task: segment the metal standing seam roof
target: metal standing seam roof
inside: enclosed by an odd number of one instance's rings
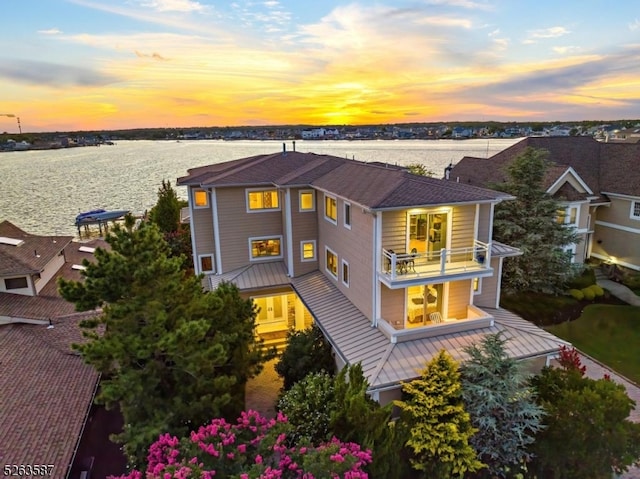
[[[503,257],[518,256],[523,254],[521,250],[515,247],[493,240],[491,243],[491,257]]]
[[[510,357],[521,359],[557,353],[562,345],[569,344],[507,310],[482,308],[496,319],[493,326],[394,344],[378,329],[371,326],[370,320],[361,312],[332,284],[330,279],[318,271],[291,280],[293,288],[311,313],[334,347],[348,364],[360,363],[372,389],[388,387],[416,378],[429,360],[443,349],[447,350],[456,361],[463,361],[467,358],[464,348],[479,343],[486,334],[503,333],[508,340],[506,347]]]
[[[208,277],[209,281],[209,287],[214,290],[222,281],[232,282],[237,285],[240,290],[248,290],[259,289],[282,286],[289,286],[291,282],[283,261],[274,262],[254,263],[220,275],[211,275]]]

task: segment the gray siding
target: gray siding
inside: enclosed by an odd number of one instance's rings
[[[282,236],[285,240],[281,211],[248,213],[246,209],[245,188],[224,188],[217,190],[218,215],[221,250],[222,272],[226,272],[250,263],[250,255],[248,237]],[[283,243],[282,248],[283,258],[287,259]],[[284,207],[281,197],[280,206]]]
[[[192,234],[195,238],[194,262],[198,262],[198,255],[209,254],[214,255],[215,251],[215,246],[213,224],[213,219],[211,205],[211,197],[209,193],[209,208],[192,208],[193,224],[195,230]],[[189,198],[193,197],[190,193]]]
[[[343,227],[343,202],[339,197],[337,203],[338,213],[337,226],[324,218],[324,195],[318,192],[317,197],[318,239],[319,270],[329,277],[343,294],[363,313],[369,318],[373,316],[372,294],[373,283],[375,279],[373,264],[373,216],[364,212],[361,207],[352,204],[351,213],[351,230]],[[327,246],[338,255],[338,280],[325,271],[325,246]],[[346,287],[342,282],[341,272],[343,259],[349,263],[350,275],[350,286]]]
[[[447,317],[450,318],[463,319],[467,317],[467,306],[469,305],[469,301],[471,288],[471,280],[464,280],[462,281],[449,282],[448,303],[448,312]]]
[[[475,205],[466,205],[464,206],[459,206],[454,208],[451,217],[452,224],[451,245],[452,249],[469,247],[473,246],[475,222]]]
[[[291,189],[291,206],[292,224],[294,277],[303,275],[318,269],[319,260],[323,258],[324,251],[320,252],[317,241],[316,242],[316,261],[301,261],[301,247],[300,242],[305,240],[318,240],[318,208],[323,205],[318,203],[318,197],[322,198],[322,194],[314,191],[316,201],[316,212],[299,212],[299,193],[300,189]],[[303,190],[308,190],[308,188],[303,188]]]
[[[384,320],[393,326],[400,327],[404,326],[404,313],[406,297],[406,289],[397,289],[393,290],[388,288],[384,285],[381,285],[381,315]]]
[[[594,224],[595,229],[592,246],[592,253],[602,258],[615,257],[621,264],[640,269],[640,221],[630,218],[631,200],[611,197],[611,207],[600,206],[597,210],[597,221],[609,223],[638,231],[627,231],[600,224]]]

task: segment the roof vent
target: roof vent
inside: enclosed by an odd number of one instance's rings
[[[3,244],[15,246],[19,246],[23,244],[24,242],[23,240],[0,236],[0,244]]]
[[[86,270],[86,267],[82,265],[77,264],[73,264],[72,267],[73,270],[78,270],[83,271],[81,270]]]
[[[77,250],[80,252],[93,253],[95,252],[95,248],[90,247],[86,246],[82,246]]]

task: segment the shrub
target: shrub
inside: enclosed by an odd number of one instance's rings
[[[571,279],[568,283],[568,287],[574,289],[582,289],[596,283],[595,273],[592,268],[586,267],[582,272]]]
[[[588,288],[584,288],[580,291],[583,293],[584,297],[584,299],[591,301],[595,299],[595,292],[590,288],[592,287],[586,287]]]
[[[323,371],[333,376],[335,372],[335,362],[330,344],[326,340],[320,329],[314,324],[308,329],[301,331],[290,330],[288,334],[286,347],[275,367],[276,372],[283,378],[283,390],[288,390],[297,382],[305,378],[308,374]]]
[[[596,284],[593,285],[588,288],[593,291],[596,297],[600,297],[604,296],[604,292],[603,288]]]
[[[583,299],[584,299],[584,294],[581,290],[577,289],[570,289],[569,292],[570,295],[574,298],[579,301]]]

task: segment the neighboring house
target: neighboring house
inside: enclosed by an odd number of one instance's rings
[[[466,358],[463,347],[478,342],[485,334],[503,332],[508,339],[508,354],[520,359],[547,359],[557,354],[562,341],[499,307],[500,273],[503,261],[520,251],[492,240],[492,217],[495,204],[513,197],[490,190],[411,174],[400,168],[371,164],[330,156],[285,151],[276,154],[262,155],[192,169],[176,183],[188,188],[193,251],[196,273],[205,273],[208,287],[213,288],[223,280],[232,281],[259,306],[256,330],[268,342],[283,340],[289,328],[303,329],[314,320],[332,345],[338,367],[361,362],[372,396],[383,404],[399,397],[401,382],[411,380],[440,349],[446,349],[458,360]]]
[[[557,220],[574,227],[580,238],[580,242],[570,247],[574,255],[574,261],[580,263],[591,257],[617,264],[640,271],[640,143],[624,143],[600,142],[588,137],[575,137],[535,138],[529,137],[488,159],[465,157],[449,172],[449,179],[463,184],[487,187],[506,180],[505,167],[528,147],[547,150],[551,165],[547,172],[544,185],[548,193],[561,202],[561,209],[558,213]]]
[[[74,242],[67,236],[41,236],[29,234],[7,221],[1,221],[0,226],[0,403],[1,418],[0,427],[0,461],[4,465],[53,465],[47,477],[67,478],[97,385],[99,375],[71,348],[71,344],[81,342],[82,338],[78,322],[93,313],[76,313],[73,305],[59,296],[57,290],[57,278],[80,279],[79,266],[84,258],[93,259],[92,248],[105,245],[99,240],[81,244]]]

